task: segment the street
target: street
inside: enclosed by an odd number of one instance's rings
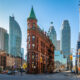
[[[20,74],[14,75],[12,75],[0,74],[0,80],[80,80],[80,75],[78,76],[75,75],[70,73],[71,72],[60,72],[60,73],[46,74],[24,74],[21,76]]]

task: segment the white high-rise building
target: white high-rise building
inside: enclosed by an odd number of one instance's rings
[[[55,47],[56,50],[56,46],[57,42],[56,44],[57,40],[57,37],[55,29],[53,25],[52,26],[52,22],[51,21],[51,25],[48,32],[48,35],[50,39]]]
[[[56,50],[59,51],[60,51],[60,40],[57,40]]]
[[[4,51],[8,52],[8,46],[9,48],[8,41],[8,37],[9,37],[7,32],[8,31],[0,27],[0,50],[6,50]]]

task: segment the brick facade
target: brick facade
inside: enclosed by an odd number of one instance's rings
[[[3,67],[4,70],[6,67],[6,55],[5,51],[0,51],[0,66]]]
[[[16,68],[20,68],[21,67],[21,58],[20,57],[14,57],[6,53],[5,51],[0,51],[0,66],[3,67],[3,69],[11,69],[13,66],[16,66]],[[22,65],[23,65],[23,63],[26,62],[22,59]],[[24,61],[24,62],[23,61]]]
[[[15,58],[9,55],[7,55],[6,63],[6,67],[12,67],[15,63]]]
[[[28,73],[40,73],[49,72],[53,72],[54,68],[54,46],[47,35],[47,33],[41,30],[37,24],[37,19],[28,18],[27,21],[27,28],[28,26],[27,31],[27,59],[28,69]]]

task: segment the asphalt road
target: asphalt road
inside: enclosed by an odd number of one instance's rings
[[[33,74],[35,75],[31,74],[24,74],[21,76],[20,74],[14,75],[5,75],[7,74],[3,75],[5,74],[0,74],[0,80],[80,80],[80,77],[70,73],[71,72],[61,72],[61,73],[47,74]]]

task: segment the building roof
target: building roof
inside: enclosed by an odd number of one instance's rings
[[[80,40],[80,31],[79,33],[79,42]]]
[[[48,33],[49,34],[55,34],[56,36],[56,32],[54,26],[50,26]]]
[[[65,29],[70,30],[70,25],[68,20],[64,20],[62,24],[61,30]]]
[[[35,15],[33,7],[32,6],[30,14],[28,18],[29,19],[36,19],[37,20]]]

